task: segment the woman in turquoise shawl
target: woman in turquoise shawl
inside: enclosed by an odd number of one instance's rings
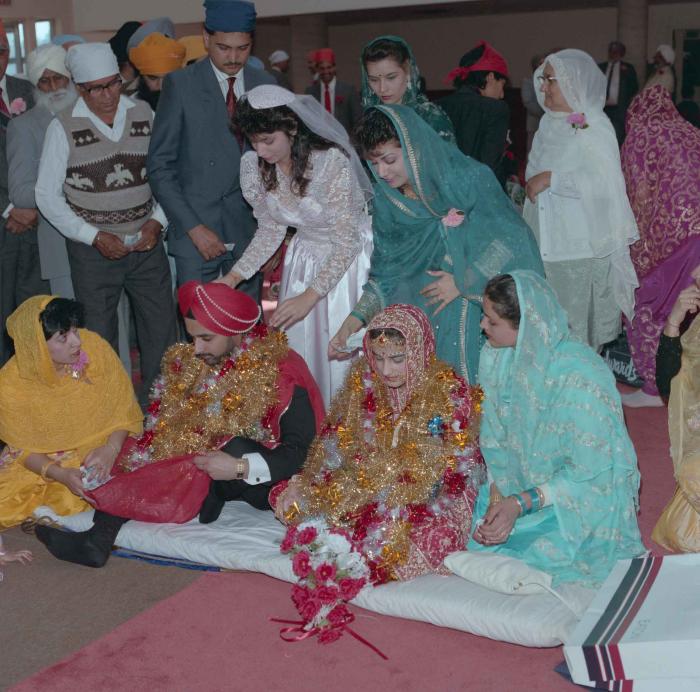
[[[471,384],[475,384],[482,337],[479,324],[481,317],[481,295],[488,280],[493,276],[519,268],[543,273],[539,251],[532,232],[516,211],[489,168],[461,153],[458,148],[444,142],[417,113],[405,105],[383,105],[368,109],[356,132],[357,139],[367,158],[375,180],[372,212],[374,243],[368,282],[358,303],[330,344],[329,350],[331,358],[347,351],[347,338],[386,306],[395,303],[413,304],[429,314],[436,338],[438,357],[450,363],[459,375]]]
[[[638,556],[643,550],[636,518],[640,477],[635,452],[625,427],[620,400],[613,377],[603,360],[589,347],[570,338],[566,314],[546,281],[530,271],[515,271],[489,281],[484,294],[484,329],[489,341],[482,350],[478,374],[484,395],[480,442],[491,483],[482,486],[474,516],[481,519],[468,546],[469,550],[488,550],[519,559],[553,576],[553,583],[578,582],[592,587],[603,581],[617,560]]]
[[[415,59],[409,44],[399,37],[391,35],[383,35],[374,39],[364,47],[361,59],[362,83],[362,104],[364,109],[383,104],[399,103],[410,107],[446,141],[456,145],[456,139],[453,124],[443,109],[436,104],[431,102],[421,90],[421,76]]]

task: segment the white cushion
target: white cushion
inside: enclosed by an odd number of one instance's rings
[[[372,589],[365,589],[352,603],[379,613],[432,623],[495,639],[533,647],[552,647],[560,645],[577,623],[575,615],[555,597],[547,592],[530,595],[505,595],[455,576],[428,575],[406,582],[395,582]],[[259,572],[290,582],[295,581],[289,558],[279,552],[279,545],[284,535],[284,528],[270,512],[259,511],[244,503],[228,502],[218,521],[204,526],[195,519],[186,524],[154,524],[132,521],[123,526],[117,538],[117,545],[131,550],[231,569]],[[34,515],[52,517],[68,528],[80,531],[92,526],[92,511],[68,517],[58,517],[47,508],[39,508]],[[595,592],[573,584],[556,590],[580,612],[584,611]]]

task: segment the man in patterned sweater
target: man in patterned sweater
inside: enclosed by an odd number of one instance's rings
[[[176,337],[175,311],[169,267],[162,238],[167,219],[152,195],[146,170],[146,159],[154,115],[148,105],[120,94],[121,79],[116,59],[107,43],[87,43],[74,46],[67,52],[66,63],[81,96],[72,109],[61,113],[47,128],[36,188],[36,199],[41,212],[68,240],[67,247],[76,299],[85,305],[87,328],[99,333],[117,349],[117,305],[123,289],[132,304],[141,356],[143,383],[141,401],[145,401],[151,382],[158,373],[161,356]]]

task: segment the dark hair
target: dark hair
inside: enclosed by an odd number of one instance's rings
[[[355,128],[353,134],[353,138],[357,147],[361,150],[363,156],[366,156],[382,144],[393,141],[400,142],[398,133],[389,117],[377,108],[367,109]]]
[[[386,59],[391,59],[401,66],[410,59],[408,49],[401,43],[388,39],[378,39],[364,48],[362,55],[362,62],[365,67],[370,62],[377,62]]]
[[[405,342],[405,337],[401,332],[393,328],[377,328],[369,330],[369,337],[370,341],[374,341],[382,337],[394,341],[398,341]]]
[[[160,95],[160,91],[152,91],[148,86],[142,76],[139,81],[135,97],[149,104],[154,113],[156,111],[158,102]]]
[[[623,57],[626,53],[626,48],[625,44],[618,40],[614,40],[609,43],[608,48],[608,53],[613,50],[617,50]]]
[[[484,296],[488,298],[491,302],[497,315],[502,318],[508,321],[514,329],[519,329],[521,315],[515,282],[511,275],[507,274],[502,274],[494,277],[489,280],[484,290]]]
[[[39,319],[46,340],[50,339],[56,332],[65,333],[71,329],[83,327],[85,323],[84,308],[82,304],[74,300],[59,297],[50,301],[39,315]]]
[[[478,90],[484,89],[486,85],[488,75],[492,73],[497,80],[508,81],[508,76],[494,70],[477,70],[475,71],[470,71],[465,78],[459,76],[454,79],[453,84],[456,89],[462,86],[468,86]],[[459,63],[459,67],[469,67],[477,62],[483,55],[486,46],[481,45],[472,49],[462,56]]]
[[[335,146],[333,143],[313,133],[289,107],[283,106],[261,109],[254,109],[247,99],[240,99],[233,121],[248,138],[257,134],[268,134],[279,131],[287,135],[291,140],[292,176],[292,192],[303,197],[311,180],[306,176],[310,155],[313,150],[327,150]],[[259,159],[259,167],[265,191],[275,190],[278,184],[275,165]]]

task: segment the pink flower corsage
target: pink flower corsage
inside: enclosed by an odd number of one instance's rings
[[[13,100],[10,104],[9,109],[11,115],[15,116],[19,115],[23,113],[27,110],[27,105],[24,99],[20,97]]]
[[[69,366],[69,370],[70,376],[74,379],[80,379],[82,376],[85,369],[89,363],[89,359],[86,353],[81,348],[77,361]]]
[[[464,211],[455,208],[451,208],[446,216],[442,217],[442,222],[444,226],[449,228],[458,226],[462,224],[465,219],[465,215]]]
[[[585,129],[589,127],[584,113],[572,113],[566,118],[566,122],[571,125],[574,130]]]

